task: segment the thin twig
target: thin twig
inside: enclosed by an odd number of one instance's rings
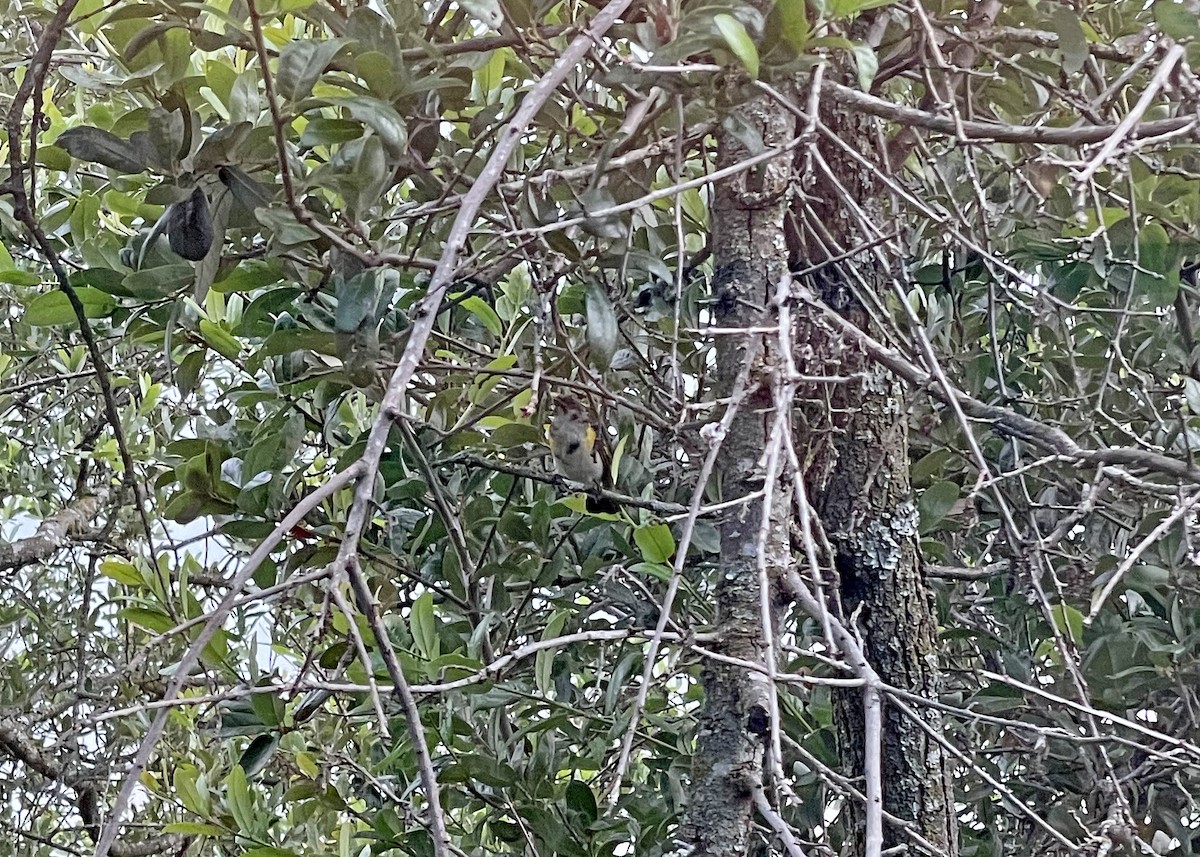
[[[176,698],[204,649],[220,628],[242,589],[287,533],[323,502],[358,479],[366,469],[361,462],[356,462],[341,472],[330,477],[326,482],[300,501],[248,557],[242,568],[231,581],[229,590],[179,660],[162,698],[169,701]],[[156,716],[147,729],[110,810],[109,816],[96,841],[93,857],[107,857],[120,825],[121,818],[165,728],[170,709],[164,708]]]
[[[1200,491],[1186,498],[1166,517],[1155,526],[1134,548],[1115,570],[1097,595],[1093,597],[1091,609],[1083,621],[1087,625],[1092,624],[1108,598],[1145,551],[1188,514],[1200,501]]]
[[[595,17],[589,27],[573,40],[547,73],[530,90],[504,131],[486,163],[462,201],[423,299],[415,309],[406,346],[391,377],[361,458],[360,476],[335,565],[337,572],[331,585],[338,585],[343,574],[348,575],[364,610],[374,602],[360,576],[355,559],[369,510],[373,508],[375,479],[394,421],[404,414],[410,382],[422,358],[444,296],[454,280],[459,255],[474,224],[478,211],[501,177],[531,120],[591,47],[617,20],[632,0],[614,0]],[[426,790],[435,854],[445,857],[449,850],[432,764],[428,761],[419,713],[399,667],[382,625],[376,621],[371,624],[405,709],[409,732],[420,760],[422,784]]]
[[[24,183],[24,175],[29,171],[31,186],[35,175],[32,162],[27,166],[22,159],[22,128],[29,127],[31,148],[35,149],[40,110],[36,107],[32,119],[24,116],[25,106],[30,98],[42,90],[54,50],[79,0],[65,0],[45,26],[21,84],[14,97],[6,118],[6,128],[8,136],[10,176],[6,186],[13,198],[13,214],[27,229],[55,276],[59,290],[66,296],[78,323],[100,387],[106,419],[112,431],[124,469],[123,481],[136,501],[138,514],[144,530],[151,559],[155,558],[153,533],[147,511],[148,499],[144,484],[140,479],[126,439],[107,364],[90,324],[86,311],[58,255],[35,216]]]
[[[1122,142],[1129,138],[1136,130],[1138,136],[1149,136],[1145,131],[1146,125],[1139,126],[1140,121],[1166,83],[1185,53],[1184,48],[1176,43],[1170,48],[1136,104],[1111,133],[1095,156],[1074,178],[1079,185],[1087,183],[1108,160]],[[1160,133],[1176,129],[1163,129]]]

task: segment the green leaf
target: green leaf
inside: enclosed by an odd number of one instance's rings
[[[590,359],[598,369],[607,370],[611,365],[612,358],[617,348],[620,332],[616,314],[604,286],[593,280],[588,286],[586,302],[587,327],[586,331]]]
[[[1055,626],[1059,633],[1078,643],[1083,642],[1084,616],[1081,611],[1069,605],[1060,603],[1052,607],[1051,612]]]
[[[759,73],[759,58],[757,48],[742,23],[731,15],[722,13],[714,16],[713,20],[716,25],[726,44],[743,65],[752,78],[757,78]]]
[[[316,780],[320,774],[320,768],[313,754],[305,751],[300,751],[295,754],[294,759],[297,767],[303,775],[311,779]]]
[[[68,129],[59,135],[55,143],[77,159],[101,164],[115,170],[120,173],[132,174],[144,172],[148,167],[144,154],[133,144],[105,130],[88,126],[82,126]]]
[[[663,582],[669,581],[673,574],[673,568],[663,563],[651,562],[647,562],[643,561],[632,564],[629,568],[630,572],[636,574],[647,574]]]
[[[306,243],[312,241],[318,237],[317,233],[305,225],[298,222],[290,210],[279,207],[256,207],[254,211],[255,219],[271,232],[271,237],[277,242],[284,245],[294,245]]]
[[[379,269],[370,269],[360,273],[348,280],[336,280],[334,291],[337,302],[334,318],[334,330],[340,333],[352,333],[369,328],[378,329],[379,313],[383,291]]]
[[[1194,10],[1190,8],[1188,4],[1160,0],[1151,4],[1154,20],[1162,32],[1174,39],[1180,41],[1194,38],[1200,34],[1200,23]]]
[[[249,135],[253,127],[248,121],[223,126],[215,131],[203,141],[193,158],[193,164],[195,172],[204,172],[235,159],[236,152]],[[229,165],[227,169],[238,169]]]
[[[860,12],[891,5],[900,0],[829,0],[827,15],[835,18],[848,17],[859,14]]]
[[[283,274],[282,265],[278,259],[242,261],[224,277],[213,284],[213,290],[222,293],[245,292],[253,291],[281,281]]]
[[[308,148],[343,143],[358,139],[363,135],[363,129],[360,123],[349,120],[324,117],[314,117],[307,125],[302,133],[299,145],[303,148]]]
[[[840,50],[853,51],[854,47],[854,43],[842,36],[822,36],[812,40],[809,45],[810,49],[825,48]]]
[[[169,172],[175,168],[184,142],[185,126],[182,112],[174,110],[168,111],[159,106],[151,111],[147,127],[147,139],[153,151],[155,165]]]
[[[940,475],[952,462],[954,455],[951,451],[943,448],[937,448],[927,454],[913,464],[911,468],[911,478],[914,483],[919,485],[929,481],[934,481],[935,477]]]
[[[223,356],[230,360],[235,361],[241,356],[241,344],[239,340],[219,325],[205,319],[200,319],[198,326],[199,332],[207,344]]]
[[[219,734],[221,738],[226,738],[238,736],[256,736],[265,734],[266,730],[260,717],[251,705],[247,698],[229,700],[220,704],[220,729]]]
[[[387,102],[368,96],[356,96],[333,100],[332,104],[343,106],[354,119],[366,125],[376,132],[393,158],[404,154],[407,147],[407,126],[402,116]]]
[[[1064,5],[1055,5],[1051,12],[1052,28],[1058,36],[1058,46],[1063,55],[1063,71],[1068,74],[1074,74],[1082,69],[1089,55],[1087,40],[1081,25],[1078,13]]]
[[[329,64],[347,43],[348,39],[336,38],[321,41],[307,38],[290,42],[281,52],[276,80],[279,91],[286,99],[298,100],[308,97],[314,85]]]
[[[377,96],[390,100],[402,89],[407,92],[411,92],[407,85],[410,82],[397,75],[389,56],[379,50],[356,52],[352,59],[354,72],[365,82],[368,90]]]
[[[433,597],[431,592],[427,591],[414,601],[411,611],[410,620],[410,627],[413,638],[418,651],[426,660],[433,661],[440,655],[440,641],[438,636],[436,620],[433,608]]]
[[[219,171],[219,177],[232,194],[235,200],[247,211],[254,212],[269,205],[273,194],[269,189],[253,179],[242,170],[234,166],[222,166]]]
[[[184,763],[176,767],[173,778],[174,791],[187,810],[202,818],[208,818],[211,813],[211,803],[206,781],[196,766],[192,764]]]
[[[174,627],[176,623],[171,617],[159,610],[155,609],[139,607],[128,607],[119,611],[119,615],[128,621],[156,633],[163,633]]]
[[[489,362],[479,374],[469,388],[468,397],[471,402],[483,407],[487,404],[488,395],[503,379],[502,373],[515,367],[518,361],[517,355],[507,354]]]
[[[277,693],[254,693],[249,695],[251,707],[265,726],[276,727],[280,725],[283,719],[285,708]],[[246,773],[250,773],[248,766]]]
[[[256,354],[261,357],[286,355],[296,351],[308,351],[321,354],[336,355],[335,339],[333,334],[323,331],[303,329],[288,329],[273,331]]]
[[[934,483],[921,494],[918,503],[918,507],[920,518],[920,531],[922,534],[935,530],[945,517],[957,503],[961,495],[961,489],[959,485],[950,481],[939,481]]]
[[[218,628],[205,645],[201,653],[201,658],[205,664],[217,668],[228,665],[230,653],[228,642],[228,633],[223,629]]]
[[[578,780],[573,780],[566,786],[565,801],[568,808],[577,812],[584,816],[585,824],[589,824],[598,819],[598,808],[594,793],[586,784]]]
[[[122,584],[135,587],[141,587],[144,583],[142,576],[129,561],[116,557],[107,557],[100,562],[100,571],[102,575]]]
[[[138,31],[125,45],[124,56],[126,63],[137,59],[139,54],[156,42],[180,24],[156,22]]]
[[[503,449],[514,449],[528,444],[533,445],[542,443],[544,439],[544,432],[527,422],[511,421],[498,426],[491,434],[489,439],[496,448]]]
[[[278,747],[280,738],[278,732],[271,732],[257,737],[249,744],[239,759],[238,766],[242,768],[248,777],[255,775],[264,769]]]
[[[57,290],[36,296],[27,306],[24,321],[34,326],[74,325],[79,321],[66,293]],[[117,302],[112,296],[93,288],[85,288],[76,289],[76,294],[83,306],[85,317],[90,318],[101,318],[110,315],[117,306]]]
[[[869,91],[878,71],[878,58],[873,49],[864,44],[855,44],[852,49],[852,55],[855,62],[859,87],[864,91]]]
[[[230,90],[228,106],[231,125],[245,122],[254,123],[262,110],[262,97],[259,91],[259,79],[257,73],[243,72],[235,80]]]
[[[1174,301],[1180,286],[1179,273],[1182,252],[1180,246],[1172,244],[1166,229],[1158,223],[1150,222],[1142,228],[1138,237],[1138,269],[1134,274],[1133,285],[1135,292],[1146,296],[1152,305],[1159,307],[1170,306]]]
[[[535,683],[540,693],[548,696],[553,686],[552,678],[554,657],[557,651],[556,647],[539,650],[535,656]],[[541,641],[550,640],[560,636],[569,614],[563,610],[556,610],[541,635]]]
[[[778,0],[772,10],[772,16],[778,23],[779,32],[783,39],[798,52],[802,53],[806,50],[811,31],[807,15],[805,4],[802,0]]]
[[[676,549],[675,541],[669,526],[663,523],[654,523],[638,527],[634,532],[634,540],[641,553],[644,560],[649,563],[667,563],[675,553]]]
[[[177,264],[163,265],[133,273],[125,277],[123,281],[124,288],[137,297],[148,300],[155,300],[173,295],[185,288],[191,286],[195,278],[195,269],[190,263],[178,262]],[[172,258],[179,260],[178,256],[171,254]]]
[[[245,771],[240,765],[235,765],[224,781],[226,804],[240,832],[253,835],[258,827],[253,797],[251,793]]]
[[[503,325],[499,317],[491,306],[477,294],[461,300],[460,305],[481,321],[490,333],[498,338],[502,336],[503,330]]]
[[[22,286],[31,286],[41,284],[42,278],[35,273],[21,270],[11,269],[10,270],[0,271],[0,282]]]
[[[70,284],[78,290],[84,287],[92,287],[108,294],[120,297],[135,297],[134,293],[124,286],[126,275],[119,271],[105,268],[90,268],[84,270],[73,272],[70,277]]]
[[[619,213],[609,211],[616,206],[616,200],[608,189],[603,187],[587,188],[579,195],[580,213],[585,217],[583,228],[591,234],[601,238],[620,240],[626,237],[628,230],[626,217]]]
[[[214,824],[190,822],[174,822],[164,825],[163,830],[167,833],[173,833],[188,836],[228,836],[231,832],[223,827]]]
[[[487,93],[487,100],[491,100],[499,89],[503,80],[506,63],[506,59],[510,52],[505,49],[491,51],[487,61],[474,72],[474,76],[482,92]]]

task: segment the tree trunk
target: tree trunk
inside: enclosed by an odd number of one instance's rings
[[[805,477],[809,495],[832,549],[841,618],[861,634],[867,659],[885,683],[933,700],[939,697],[940,681],[933,600],[922,570],[918,540],[918,515],[909,477],[907,403],[902,382],[869,359],[855,343],[831,331],[812,307],[798,310],[797,371],[806,376],[841,376],[841,383],[813,383],[798,392],[797,444],[802,460],[809,462]],[[940,746],[924,730],[885,699],[883,727],[883,795],[885,812],[915,823],[918,832],[944,855],[956,854],[957,838],[948,762]],[[885,224],[870,173],[834,143],[823,141],[819,150],[830,172],[818,170],[805,207],[793,221],[793,265],[812,266],[880,237],[878,233],[864,234],[851,212],[865,211],[873,224]],[[845,261],[826,264],[807,283],[829,305],[860,328],[871,332],[875,327],[864,305],[884,306],[887,273],[867,250]],[[834,694],[840,754],[848,776],[863,777],[864,728],[861,691],[854,689]],[[865,123],[832,109],[821,118],[839,138],[864,149],[872,138]],[[854,807],[849,828],[854,841],[846,853],[863,854],[863,807]],[[884,849],[909,841],[895,825],[884,825]],[[941,717],[934,709],[921,709],[925,727],[940,735]]]
[[[682,835],[694,848],[693,854],[727,857],[749,853],[754,843],[753,790],[763,785],[764,737],[769,734],[767,683],[761,674],[709,659],[703,674],[706,702],[699,721],[690,805]],[[769,325],[771,300],[786,269],[786,243],[784,235],[789,159],[785,156],[715,186],[712,210],[714,269],[714,321],[719,329]],[[719,653],[762,664],[770,653],[766,641],[781,619],[774,591],[768,600],[771,628],[765,628],[760,598],[760,556],[766,559],[768,579],[774,580],[777,564],[790,561],[787,527],[787,493],[777,492],[763,537],[764,502],[755,498],[728,510],[721,522],[720,580],[716,592],[716,625],[721,634]],[[731,396],[737,409],[722,446],[717,469],[725,498],[747,497],[760,490],[769,475],[764,472],[762,458],[773,407],[768,369],[773,338],[732,334],[718,337],[715,394],[720,400]],[[768,148],[790,140],[795,121],[774,102],[762,97],[735,108],[731,120],[756,130]],[[718,169],[735,164],[752,155],[738,136],[725,131],[719,140]]]
[[[936,628],[931,597],[919,563],[917,511],[908,476],[907,413],[903,386],[855,346],[821,324],[818,311],[797,306],[794,356],[799,374],[855,379],[849,382],[815,382],[801,388],[794,402],[773,402],[770,377],[779,364],[775,336],[719,336],[714,394],[739,408],[723,443],[718,468],[725,500],[752,495],[778,475],[765,472],[763,456],[776,407],[795,407],[797,446],[811,500],[830,543],[837,577],[831,608],[863,634],[867,659],[885,682],[931,699],[938,696]],[[801,267],[826,261],[872,236],[862,236],[836,186],[816,184],[814,196],[799,201],[787,235],[789,160],[783,157],[715,187],[712,208],[714,268],[714,322],[719,329],[768,328],[778,319],[772,300],[789,260]],[[708,660],[703,676],[706,702],[699,721],[691,801],[681,835],[697,855],[744,855],[754,849],[754,793],[764,782],[764,743],[770,732],[769,682],[743,668]],[[773,588],[781,565],[790,562],[790,492],[777,489],[764,526],[764,503],[756,500],[731,509],[722,520],[720,581],[716,591],[719,653],[765,665],[780,618],[780,595],[772,590],[762,610],[760,579]],[[938,744],[894,706],[884,706],[883,809],[907,821],[944,856],[956,853],[955,821],[947,762]],[[725,131],[719,139],[718,169],[748,158],[745,128],[755,129],[768,148],[788,142],[796,121],[777,104],[762,97],[735,107]],[[863,283],[882,297],[882,273],[867,255],[853,262],[827,265],[809,281],[824,300],[864,329],[872,329],[859,298]],[[835,695],[841,756],[849,776],[862,778],[864,735],[861,689]],[[823,155],[856,203],[874,207],[872,177],[835,147],[823,146]],[[864,854],[863,807],[852,807],[845,853]],[[884,848],[911,842],[894,824],[884,829]],[[926,727],[940,733],[940,716],[932,710],[923,712]],[[863,133],[846,119],[845,133]]]

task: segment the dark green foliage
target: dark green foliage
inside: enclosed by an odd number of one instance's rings
[[[169,213],[166,229],[171,249],[180,256],[190,261],[198,261],[206,257],[214,241],[212,218],[207,197],[201,187],[197,186],[186,200],[173,204]]]
[[[387,380],[418,321],[433,267],[452,239],[464,249],[416,376],[390,423],[379,473],[364,489],[364,542],[356,561],[415,693],[454,844],[467,854],[657,857],[670,851],[690,796],[699,678],[718,627],[711,596],[722,574],[716,514],[699,519],[638,719],[632,709],[684,530],[676,508],[688,502],[725,406],[711,395],[716,333],[707,327],[735,301],[712,269],[708,175],[718,128],[761,153],[761,134],[727,114],[767,85],[808,117],[796,123],[792,260],[841,308],[862,302],[890,354],[936,375],[907,391],[911,473],[926,571],[937,598],[947,740],[953,746],[962,853],[971,857],[1148,853],[1135,836],[1176,857],[1200,853],[1195,795],[1200,794],[1200,583],[1195,481],[1147,464],[1156,455],[1187,468],[1200,450],[1199,288],[1200,168],[1192,136],[1198,19],[1178,2],[1008,3],[967,39],[980,3],[857,1],[639,4],[539,112],[478,217],[461,236],[449,229],[514,112],[593,12],[550,2],[257,3],[276,103],[270,104],[245,3],[80,3],[35,91],[56,96],[35,118],[29,100],[5,149],[37,170],[30,204],[107,361],[115,409],[145,502],[135,496],[73,305],[4,195],[0,211],[0,552],[85,496],[105,496],[96,514],[65,529],[62,545],[0,576],[0,727],[21,726],[57,769],[43,770],[0,740],[0,818],[14,854],[90,853],[92,820],[103,818],[179,658],[247,558],[299,502],[363,455]],[[431,854],[417,762],[376,641],[341,579],[321,578],[342,547],[354,491],[338,491],[287,533],[221,623],[169,718],[122,841],[131,847],[168,829],[190,837],[189,855]],[[752,736],[779,726],[783,779],[768,796],[810,855],[839,851],[851,825],[826,680],[845,680],[819,620],[789,605],[779,646],[778,711],[747,724]],[[633,523],[588,515],[588,499],[554,483],[542,434],[554,393],[581,394],[605,416],[620,490]],[[959,416],[938,395],[944,384],[1123,460],[1051,453],[1001,420]],[[1,55],[25,75],[58,1],[13,0]],[[826,174],[812,147],[840,110],[863,129],[853,142],[869,169]],[[807,580],[839,572],[816,533],[818,572],[809,566],[799,515],[781,552]],[[1174,38],[1185,50],[1133,131],[1113,136],[1158,75]],[[835,353],[811,401],[832,409],[855,376]],[[611,804],[617,747],[633,729],[632,761]],[[854,247],[825,246],[837,216],[863,234]],[[1108,138],[1119,145],[1088,183],[1074,181]],[[832,89],[833,65],[853,59],[855,89]],[[5,111],[26,76],[0,76]],[[736,501],[712,478],[703,502]],[[166,205],[165,242],[144,240]],[[837,255],[851,275],[836,281],[822,253]],[[761,849],[784,850],[759,817]],[[762,165],[725,180],[756,186]],[[837,180],[870,204],[848,205]]]

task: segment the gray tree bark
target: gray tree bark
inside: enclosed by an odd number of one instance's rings
[[[725,499],[754,495],[764,487],[763,455],[776,406],[794,408],[794,435],[808,493],[833,553],[821,559],[835,572],[826,589],[832,611],[862,635],[866,658],[884,682],[934,700],[940,691],[933,603],[920,565],[917,511],[909,479],[907,410],[903,385],[850,340],[822,323],[817,309],[795,306],[795,369],[805,377],[854,377],[850,382],[812,382],[799,388],[794,402],[773,402],[770,378],[778,365],[775,335],[719,337],[714,393],[739,408],[723,444],[718,469]],[[853,212],[858,205],[874,211],[876,188],[870,172],[833,145],[819,147],[842,187],[820,177],[791,207],[790,162],[784,157],[713,189],[714,324],[722,329],[767,328],[778,319],[771,301],[790,261],[794,269],[825,263],[808,283],[827,303],[864,330],[873,329],[862,300],[882,298],[885,273],[866,255],[833,264],[834,257],[878,235],[865,235]],[[703,674],[706,702],[699,721],[690,806],[680,835],[696,855],[745,855],[756,847],[754,794],[764,783],[764,742],[769,734],[769,686],[761,675],[710,659]],[[784,598],[774,583],[793,560],[790,542],[790,492],[784,487],[766,511],[761,500],[732,508],[722,520],[720,581],[716,593],[720,653],[760,664],[769,656],[765,619],[777,630]],[[934,846],[939,857],[954,857],[957,841],[948,759],[924,728],[885,703],[883,725],[883,807]],[[861,689],[835,694],[839,749],[848,776],[863,777],[864,728]],[[731,123],[756,130],[767,148],[785,143],[795,134],[795,118],[776,103],[760,97],[731,110]],[[724,132],[719,139],[718,169],[733,165],[753,154],[744,147],[748,134]],[[864,808],[850,805],[848,854],[865,854]],[[846,139],[872,140],[849,115],[822,116]],[[883,848],[913,843],[899,827],[885,824]],[[766,564],[770,608],[764,618],[760,595],[760,563]],[[941,730],[940,715],[927,708],[923,725],[936,734]]]
[[[703,676],[706,699],[699,723],[693,773],[692,798],[681,835],[696,856],[748,854],[754,844],[753,790],[762,788],[764,749],[769,708],[767,681],[743,668],[708,660]],[[787,268],[784,230],[790,163],[785,155],[757,169],[716,185],[711,209],[714,263],[714,324],[721,329],[769,325],[772,297]],[[721,632],[718,653],[762,664],[768,655],[760,597],[760,556],[766,557],[769,579],[775,581],[779,563],[790,562],[787,523],[787,492],[769,511],[764,540],[763,501],[754,498],[727,511],[721,522],[720,580],[716,592],[716,626]],[[761,489],[765,479],[762,457],[773,408],[770,374],[772,336],[727,335],[719,337],[714,392],[719,399],[730,398],[737,411],[723,443],[717,469],[725,498],[748,497]],[[757,130],[767,148],[788,142],[794,131],[794,119],[775,103],[760,97],[732,110],[732,121]],[[719,139],[718,169],[735,164],[752,155],[739,137],[726,131]],[[773,606],[773,625],[778,626],[781,612]],[[770,593],[771,606],[780,602],[774,591]]]
[[[933,700],[939,696],[940,679],[933,599],[920,563],[917,510],[909,478],[907,402],[903,382],[869,358],[857,344],[821,323],[817,309],[798,309],[797,368],[802,375],[850,377],[840,384],[812,384],[798,392],[797,444],[802,460],[810,462],[804,477],[810,497],[831,546],[841,618],[861,632],[868,661],[885,683]],[[914,823],[916,830],[944,856],[957,854],[957,837],[948,759],[928,732],[885,701],[883,727],[883,795],[885,812]],[[878,233],[866,234],[852,210],[870,212],[881,233],[890,229],[880,210],[871,173],[839,147],[827,141],[818,146],[829,172],[818,171],[805,208],[797,210],[793,238],[794,264],[804,267],[826,262],[849,249],[878,239]],[[864,331],[876,328],[865,305],[883,306],[887,274],[868,251],[824,266],[807,283],[826,303]],[[847,776],[863,776],[864,727],[861,692],[856,689],[834,694],[840,754]],[[866,148],[872,137],[856,116],[832,111],[821,119],[841,139]],[[862,808],[854,807],[850,829],[858,839],[848,853],[862,853]],[[909,842],[895,825],[884,825],[884,849]],[[923,725],[936,734],[942,730],[940,713],[925,707]]]

